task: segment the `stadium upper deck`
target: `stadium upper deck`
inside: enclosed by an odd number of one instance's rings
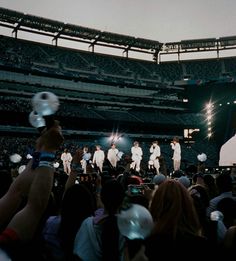
[[[138,38],[132,36],[103,31],[95,29],[72,24],[69,24],[57,21],[20,12],[3,8],[0,8],[0,25],[12,29],[12,33],[17,37],[19,31],[34,33],[43,35],[51,38],[53,42],[57,45],[59,39],[63,39],[85,43],[92,47],[93,52],[95,45],[120,49],[128,56],[129,52],[138,52],[151,54],[156,62],[160,56],[171,54],[178,54],[178,58],[180,58],[180,54],[184,53],[203,52],[207,52],[211,51],[216,52],[218,58],[221,51],[236,49],[236,36],[220,37],[219,39],[213,38],[199,39],[183,40],[179,42],[170,42],[164,43],[154,40]]]

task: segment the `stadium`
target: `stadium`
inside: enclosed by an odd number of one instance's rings
[[[160,249],[167,259],[189,259],[183,249],[193,253],[196,259],[223,256],[225,261],[235,257],[236,219],[236,159],[235,155],[236,109],[236,55],[224,56],[228,52],[233,53],[236,48],[236,36],[224,36],[217,38],[185,39],[179,41],[165,42],[102,30],[64,22],[0,7],[0,142],[1,146],[0,157],[0,260],[48,260],[119,261],[156,260]]]
[[[10,153],[16,153],[14,145],[9,145],[17,138],[25,142],[24,138],[33,137],[38,132],[29,124],[28,116],[31,111],[31,98],[36,92],[47,91],[55,93],[60,98],[60,108],[56,116],[62,124],[66,138],[66,142],[74,141],[79,146],[86,144],[90,145],[100,143],[106,151],[109,147],[112,135],[119,138],[118,145],[123,152],[129,155],[132,142],[136,140],[142,143],[143,150],[147,152],[152,140],[159,140],[163,154],[170,167],[171,157],[170,142],[175,135],[181,139],[182,147],[182,168],[197,164],[197,155],[204,152],[208,157],[207,166],[214,167],[218,165],[220,146],[234,134],[235,130],[234,118],[236,105],[234,99],[235,77],[235,57],[220,58],[219,54],[225,50],[236,48],[236,37],[229,37],[189,40],[178,42],[166,43],[108,32],[104,32],[97,30],[25,14],[12,10],[1,8],[0,13],[1,26],[12,30],[13,37],[1,36],[1,66],[1,124],[0,128],[2,141],[6,141],[7,136]],[[52,40],[52,45],[17,38],[20,31],[46,36]],[[217,58],[209,59],[183,60],[179,59],[182,53],[205,52],[215,52]],[[59,45],[61,39],[86,43],[92,51],[84,51],[64,47]],[[120,50],[124,57],[114,56],[103,53],[96,53],[96,45]],[[150,54],[150,61],[138,59],[128,58],[131,52]],[[209,125],[206,115],[206,107],[208,103],[212,103],[212,120]],[[179,60],[162,62],[162,57],[176,53]],[[144,156],[144,160],[148,160],[148,151]]]

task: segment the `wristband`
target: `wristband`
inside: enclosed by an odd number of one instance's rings
[[[55,153],[51,153],[42,151],[43,152],[34,152],[33,154],[33,158],[32,169],[34,169],[39,166],[39,163],[40,161],[45,162],[50,162],[52,163],[55,159]]]
[[[56,154],[54,153],[46,152],[42,151],[41,153],[40,151],[40,161],[46,161],[53,162],[55,160],[56,156]]]
[[[52,162],[44,161],[40,161],[37,167],[36,168],[42,167],[46,167],[50,168],[54,170],[54,167]]]

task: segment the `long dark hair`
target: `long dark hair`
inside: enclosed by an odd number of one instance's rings
[[[192,198],[185,187],[179,182],[172,179],[168,179],[161,184],[156,191],[153,197],[152,203],[150,209],[155,225],[153,232],[155,234],[163,234],[168,235],[172,238],[175,239],[178,233],[195,235],[199,235],[201,228]]]
[[[66,253],[73,253],[73,245],[76,234],[80,227],[83,221],[88,217],[94,215],[94,210],[95,210],[93,197],[90,191],[84,185],[76,184],[67,190],[64,196],[62,201],[61,214],[61,224],[59,230],[59,235],[62,241],[62,246]]]
[[[123,187],[115,180],[109,180],[103,185],[101,193],[101,199],[104,205],[104,208],[108,215],[106,219],[102,222],[102,234],[101,236],[103,261],[112,261],[110,260],[116,261],[120,260],[120,255],[121,257],[119,246],[119,237],[120,235],[115,214],[116,214],[123,201],[125,193]]]

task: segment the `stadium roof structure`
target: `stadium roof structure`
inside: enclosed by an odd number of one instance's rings
[[[68,40],[72,40],[80,42],[88,43],[92,46],[97,45],[110,47],[122,49],[126,52],[130,50],[132,51],[148,53],[152,54],[157,53],[161,50],[162,44],[158,41],[140,38],[136,38],[136,37],[108,32],[66,23],[36,16],[31,15],[16,11],[3,8],[0,8],[0,25],[5,27],[12,28],[17,38],[17,32],[18,30],[50,36],[57,42],[59,38]]]
[[[221,37],[218,39],[214,38],[194,39],[187,40],[183,40],[179,42],[170,42],[163,44],[161,52],[159,54],[160,56],[170,54],[178,54],[178,61],[179,59],[179,55],[185,53],[208,52],[215,51],[217,54],[217,58],[219,58],[219,52],[225,50],[236,49],[236,36],[229,36],[225,37]],[[161,56],[160,59],[161,61]]]
[[[100,46],[120,49],[128,56],[129,51],[144,53],[153,55],[153,60],[156,62],[161,62],[161,55],[178,54],[178,60],[180,60],[180,54],[203,52],[208,52],[212,51],[216,52],[218,59],[220,51],[232,49],[236,49],[236,36],[231,36],[216,38],[195,39],[183,40],[179,42],[170,42],[162,43],[158,41],[149,39],[139,38],[132,36],[114,33],[67,23],[24,13],[0,7],[0,26],[10,28],[17,38],[18,31],[22,31],[31,33],[40,34],[45,36],[52,37],[53,42],[58,46],[58,39],[70,40],[87,44],[91,47],[94,53],[94,46]]]

